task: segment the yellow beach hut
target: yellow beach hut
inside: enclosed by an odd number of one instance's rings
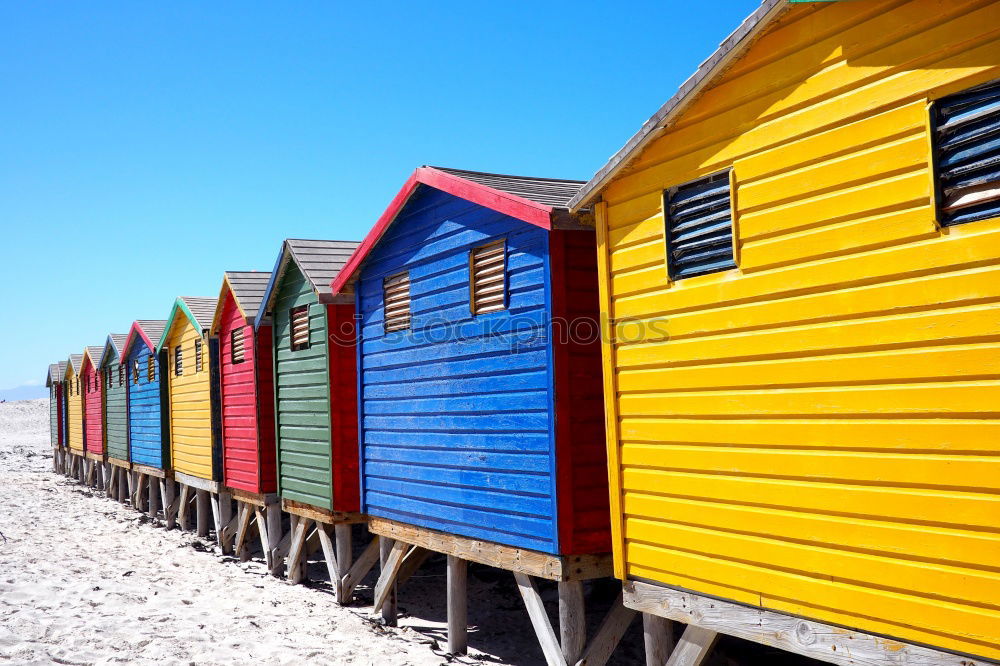
[[[66,444],[70,459],[70,476],[82,478],[84,454],[84,386],[81,386],[80,373],[82,369],[83,358],[82,354],[71,354],[68,358],[65,371],[65,389],[67,412]]]
[[[170,458],[174,479],[181,486],[176,515],[181,528],[185,528],[189,501],[196,500],[198,533],[206,537],[209,527],[209,502],[217,502],[221,472],[221,447],[218,429],[218,409],[217,341],[208,338],[217,302],[215,298],[178,297],[174,304],[156,350],[157,355],[164,351],[166,359],[165,373],[168,386]],[[219,516],[217,509],[211,515]],[[217,533],[221,526],[216,522]]]
[[[572,210],[594,206],[598,230],[615,571],[625,582],[625,604],[647,614],[647,634],[666,633],[655,617],[689,622],[685,649],[705,652],[719,633],[733,634],[834,663],[979,664],[1000,654],[1000,0],[882,0],[806,3],[766,0],[572,200]]]

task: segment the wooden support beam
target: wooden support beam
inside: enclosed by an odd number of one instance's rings
[[[253,508],[262,550],[264,557],[266,566],[270,569],[272,565],[271,553],[270,526],[265,518],[266,509],[255,505]]]
[[[674,648],[673,627],[672,621],[649,613],[642,613],[646,666],[663,666],[667,661]]]
[[[352,524],[338,524],[334,526],[334,537],[336,557],[341,575],[341,580],[352,565],[353,561],[352,528]]]
[[[586,644],[586,628],[583,583],[579,581],[559,581],[558,587],[560,642],[564,658],[567,664],[575,664],[581,657]]]
[[[290,551],[288,557],[288,579],[293,583],[298,584],[305,578],[305,558],[303,552],[307,536],[307,532],[311,522],[309,519],[295,517],[298,519],[293,519],[294,525],[292,531],[292,537],[290,541]]]
[[[467,561],[453,555],[447,555],[447,651],[452,654],[467,655],[468,647],[467,590]]]
[[[602,666],[606,664],[637,614],[636,611],[623,605],[623,597],[619,595],[604,619],[596,634],[584,651],[582,656],[576,666]]]
[[[235,542],[233,546],[233,552],[235,556],[239,557],[241,561],[245,561],[250,558],[246,544],[246,540],[251,518],[253,514],[250,506],[241,502],[238,506],[237,524]]]
[[[151,476],[148,479],[148,487],[147,491],[148,501],[148,515],[151,520],[155,520],[159,511],[159,506],[158,479]]]
[[[164,516],[166,525],[166,529],[173,529],[179,508],[178,503],[178,498],[176,494],[176,483],[171,479],[161,480],[161,490],[164,506]]]
[[[217,540],[220,546],[220,550],[224,554],[230,553],[227,546],[228,542],[226,533],[225,533],[233,518],[233,503],[231,493],[220,491],[218,495],[218,502],[219,524],[217,527]],[[236,505],[238,515],[239,502]]]
[[[196,528],[198,537],[207,537],[209,533],[209,495],[208,491],[200,489],[196,489]]]
[[[222,510],[220,500],[220,495],[218,492],[214,493],[208,492],[208,500],[212,515],[212,523],[214,527],[217,543],[220,541],[222,528],[225,523],[222,522]]]
[[[316,532],[320,541],[328,571],[330,582],[333,588],[335,597],[339,603],[343,605],[345,603],[340,594],[342,576],[339,563],[337,559],[336,550],[333,542],[328,531],[332,527],[322,523],[316,523]]]
[[[537,638],[543,652],[547,666],[566,666],[559,641],[554,631],[533,578],[520,572],[513,572],[521,595]]]
[[[418,546],[414,546],[405,556],[396,581],[397,590],[414,574],[415,574],[433,552]]]
[[[186,485],[180,484],[180,494],[178,502],[177,522],[179,527],[182,531],[187,530],[187,517],[189,508],[190,492],[190,487]]]
[[[666,666],[700,666],[709,655],[719,636],[718,632],[693,625],[688,625],[666,663]]]
[[[391,542],[385,539],[380,546],[380,554],[381,572],[375,588],[373,608],[373,612],[383,611],[383,618],[390,626],[394,626],[395,616],[395,603],[396,581],[404,557],[411,547],[408,543],[400,541]]]
[[[343,590],[345,599],[350,599],[356,587],[365,577],[371,570],[380,557],[380,546],[382,538],[378,536],[374,536],[369,544],[343,577],[342,582]]]

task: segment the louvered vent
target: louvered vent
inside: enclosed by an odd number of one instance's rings
[[[408,271],[386,278],[383,283],[384,329],[386,333],[410,328],[411,319],[410,304],[410,284]]]
[[[942,225],[948,226],[1000,216],[1000,80],[940,100],[935,106],[936,134],[936,162],[939,191],[939,220]]]
[[[119,364],[118,369],[118,386],[121,387],[124,385],[124,368],[122,364]]]
[[[195,351],[196,373],[203,371],[203,348],[202,341],[199,339],[195,341],[195,346],[194,344]]]
[[[151,382],[155,381],[155,364],[154,359],[151,354],[147,359],[147,381]]]
[[[183,376],[183,351],[181,345],[176,345],[174,352],[174,368],[175,376]]]
[[[733,252],[733,233],[731,211],[730,175],[727,170],[668,190],[664,194],[667,254],[669,276],[674,280],[726,270],[735,267]]]
[[[310,329],[309,306],[303,305],[291,309],[289,314],[291,330],[290,345],[292,351],[307,349],[310,345]]]
[[[473,249],[470,253],[470,308],[473,314],[482,314],[502,310],[506,307],[506,252],[505,241],[501,240]]]
[[[231,333],[230,346],[231,344],[231,363],[236,364],[244,362],[244,328],[233,329]]]
[[[138,359],[133,360],[133,365],[132,369],[133,373],[133,384],[138,386],[139,380],[139,363]]]

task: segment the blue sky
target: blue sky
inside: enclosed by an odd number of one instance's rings
[[[432,3],[236,2],[39,2],[0,4],[0,272],[0,297],[6,308],[0,335],[0,389],[43,380],[47,364],[125,329],[136,318],[165,318],[176,295],[215,296],[224,270],[269,270],[284,237],[361,239],[415,166],[425,164],[529,175],[588,179],[756,5],[756,0],[678,1],[620,3],[436,2]]]

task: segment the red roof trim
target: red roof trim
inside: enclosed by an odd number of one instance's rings
[[[420,167],[415,170],[380,217],[331,284],[333,295],[339,294],[350,281],[368,255],[419,185],[423,184],[547,230],[551,230],[552,207],[480,184],[430,167]]]
[[[150,350],[155,350],[156,345],[152,343],[137,321],[135,321],[131,326],[125,342],[122,347],[121,354],[122,359],[126,355],[130,348],[136,334],[137,332]]]

